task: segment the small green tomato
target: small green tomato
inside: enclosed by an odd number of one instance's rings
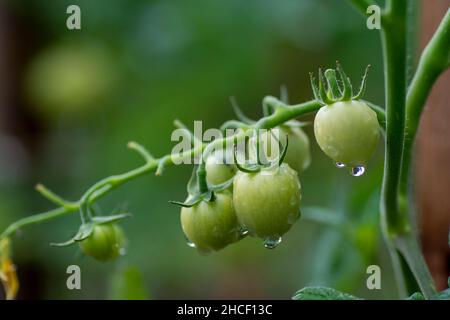
[[[85,254],[101,261],[107,261],[112,260],[118,257],[124,249],[126,241],[122,228],[116,224],[108,223],[95,226],[92,234],[86,239],[80,242],[80,246],[84,254]]]
[[[235,242],[241,238],[240,230],[234,210],[232,196],[230,192],[226,190],[215,194],[216,198],[213,202],[200,201],[192,207],[183,207],[181,210],[181,222],[182,228],[189,242],[198,249],[200,253],[207,253],[219,250],[230,244]]]
[[[234,176],[236,172],[236,167],[228,157],[224,160],[220,155],[220,153],[215,153],[208,156],[205,166],[207,174],[206,177],[208,184],[213,185],[217,185],[226,182]]]
[[[250,235],[259,237],[264,239],[266,247],[271,248],[280,242],[282,235],[287,232],[300,216],[301,187],[298,178],[297,172],[290,168],[288,164],[283,163],[280,167],[273,169],[264,169],[256,173],[252,173],[238,172],[234,180],[233,193],[233,200],[237,216],[239,221],[248,231]]]
[[[365,103],[361,101],[352,100],[336,102],[330,105],[326,105],[319,110],[315,118],[314,125],[315,136],[318,143],[323,152],[336,162],[337,166],[348,166],[354,168],[363,168],[367,163],[376,148],[380,134],[380,127],[378,122],[376,113]]]

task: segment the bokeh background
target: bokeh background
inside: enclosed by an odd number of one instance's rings
[[[365,98],[383,106],[383,77],[379,32],[366,28],[366,20],[344,0],[267,0],[125,1],[83,1],[19,0],[0,2],[0,230],[16,219],[54,208],[32,188],[39,181],[68,199],[75,200],[94,182],[109,175],[126,171],[141,164],[141,159],[125,148],[129,140],[139,141],[157,156],[169,153],[173,145],[170,138],[175,117],[192,127],[194,120],[202,120],[204,128],[215,127],[234,116],[228,101],[234,95],[242,109],[253,119],[261,116],[261,100],[267,94],[279,96],[281,84],[287,87],[291,102],[301,102],[312,98],[308,73],[332,66],[338,59],[354,81],[358,83],[367,64],[372,64]],[[310,126],[306,126],[312,148],[312,165],[302,176],[303,207],[329,211],[347,220],[353,229],[351,239],[328,227],[299,220],[275,250],[266,250],[259,239],[249,238],[212,255],[202,256],[186,245],[179,221],[179,209],[167,201],[183,199],[191,168],[184,166],[169,168],[161,178],[149,175],[125,185],[100,202],[102,213],[130,211],[134,217],[122,223],[129,240],[128,253],[115,262],[103,264],[81,255],[77,247],[53,248],[48,243],[67,240],[79,228],[78,214],[22,230],[14,240],[14,258],[21,282],[20,299],[70,299],[151,298],[155,299],[256,298],[289,299],[296,290],[308,285],[326,285],[367,298],[396,298],[392,272],[378,226],[379,185],[382,173],[382,144],[370,163],[366,174],[359,178],[351,177],[346,170],[339,170],[317,147]],[[382,270],[382,291],[366,289],[366,267],[372,264],[380,265]],[[66,268],[73,263],[82,268],[82,290],[68,291]],[[66,7],[71,4],[80,5],[82,30],[66,29]]]

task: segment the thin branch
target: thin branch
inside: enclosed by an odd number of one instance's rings
[[[42,184],[37,184],[35,187],[36,191],[37,191],[44,197],[55,204],[65,208],[70,208],[75,207],[78,205],[76,204],[68,201],[64,199],[50,190]]]

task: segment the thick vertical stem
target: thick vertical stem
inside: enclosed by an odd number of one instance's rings
[[[408,219],[400,213],[397,194],[398,195],[402,162],[404,139],[405,115],[406,85],[406,8],[406,1],[402,0],[389,1],[386,12],[383,16],[382,44],[383,44],[384,67],[386,92],[386,115],[387,121],[386,125],[385,162],[381,203],[382,221],[385,231],[385,236],[407,232],[409,228]]]
[[[417,240],[413,235],[411,218],[405,208],[404,199],[400,198],[402,170],[404,163],[405,128],[406,122],[405,112],[406,108],[406,89],[407,85],[406,70],[407,42],[406,36],[407,32],[407,0],[388,0],[383,22],[382,42],[385,66],[386,100],[386,144],[385,163],[381,204],[381,216],[383,232],[396,268],[396,275],[403,278],[405,274],[400,274],[397,261],[401,258],[396,256],[401,254],[406,261],[410,270],[413,274],[423,293],[426,298],[431,298],[435,290],[429,271],[421,253]],[[404,279],[398,279],[400,292],[404,291]],[[406,153],[408,164],[411,155]]]

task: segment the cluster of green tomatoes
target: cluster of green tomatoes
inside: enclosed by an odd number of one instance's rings
[[[265,248],[275,248],[281,241],[282,237],[300,217],[301,187],[299,176],[310,164],[310,141],[297,121],[289,121],[278,127],[262,133],[255,130],[244,153],[254,160],[251,164],[238,162],[236,147],[232,153],[228,148],[223,150],[221,159],[214,152],[207,155],[206,159],[196,168],[188,186],[188,197],[185,202],[172,202],[182,206],[181,213],[181,225],[189,245],[198,249],[199,253],[208,253],[219,250],[248,236],[262,238]],[[334,161],[337,167],[349,167],[352,176],[359,176],[363,174],[368,161],[377,146],[380,134],[380,128],[376,114],[364,101],[360,100],[365,84],[366,73],[358,93],[354,95],[349,79],[338,63],[337,71],[341,74],[338,82],[335,70],[329,69],[323,74],[319,71],[319,87],[311,80],[315,99],[323,105],[317,113],[314,120],[314,132],[317,143],[324,153]],[[92,235],[80,243],[83,252],[100,260],[109,260],[118,256],[124,244],[124,236],[120,228],[113,223],[96,226]],[[275,155],[270,152],[270,146],[277,145],[282,146],[281,141],[286,141],[281,152]],[[229,162],[230,154],[234,155],[234,161]],[[277,130],[278,134],[273,136],[273,130]],[[261,154],[265,161],[259,159]]]
[[[307,136],[296,121],[290,121],[277,128],[279,134],[277,139],[269,130],[261,134],[256,132],[250,140],[250,158],[256,153],[257,158],[260,150],[255,150],[255,144],[262,149],[265,158],[270,160],[268,164],[249,167],[241,166],[238,162],[234,165],[222,163],[212,154],[206,159],[206,179],[209,186],[220,185],[232,180],[232,185],[216,192],[213,200],[202,198],[196,202],[191,202],[193,195],[190,195],[181,211],[181,225],[190,246],[195,247],[202,253],[206,253],[219,250],[248,236],[262,238],[265,248],[275,248],[281,241],[282,237],[300,217],[301,187],[298,176],[310,165],[310,144]],[[313,89],[316,100],[324,104],[317,113],[314,122],[314,131],[317,143],[325,154],[335,161],[337,167],[349,167],[352,176],[359,176],[363,174],[368,161],[378,144],[380,129],[376,113],[364,102],[360,100],[364,87],[365,75],[359,93],[354,96],[349,80],[338,64],[342,85],[338,84],[335,70],[330,69],[325,72],[325,76],[320,72],[319,87],[316,87],[312,78]],[[282,141],[285,137],[289,143],[281,156],[276,159],[271,158],[269,147],[274,144],[272,140]]]

